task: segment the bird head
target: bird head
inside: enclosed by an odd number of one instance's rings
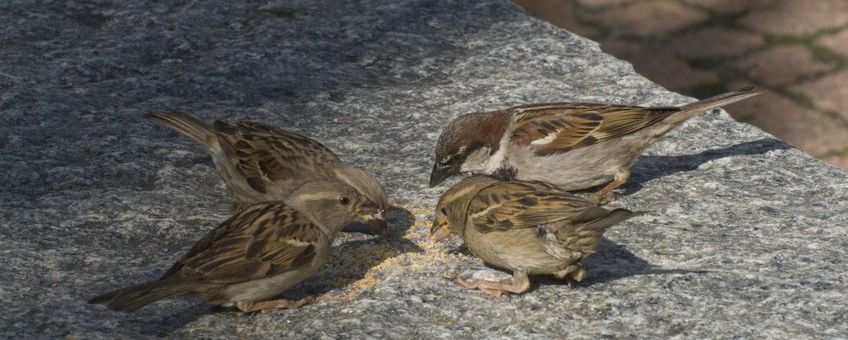
[[[434,164],[431,172],[429,186],[434,187],[447,179],[463,172],[480,173],[486,173],[486,167],[492,155],[499,149],[501,140],[509,123],[509,113],[504,111],[474,113],[463,115],[455,119],[444,128],[438,140],[435,152]]]
[[[368,233],[383,235],[387,234],[388,228],[386,218],[386,211],[389,207],[388,198],[382,185],[378,179],[370,173],[360,168],[348,165],[342,165],[334,169],[335,174],[337,178],[355,189],[378,207],[377,212],[370,216],[367,216],[363,221],[368,227]],[[351,227],[350,231],[357,230]],[[347,227],[344,231],[349,231]]]
[[[434,221],[431,227],[430,232],[431,240],[438,242],[443,240],[448,237],[451,233],[462,234],[464,231],[467,215],[467,209],[469,204],[476,194],[491,184],[497,182],[496,179],[486,176],[472,176],[461,181],[449,188],[440,198],[436,206]]]
[[[322,179],[308,182],[302,185],[288,196],[285,203],[303,213],[310,215],[326,233],[334,233],[340,230],[344,226],[353,222],[360,222],[368,224],[373,223],[377,216],[381,216],[380,208],[377,204],[360,193],[352,187],[337,180]],[[382,223],[386,223],[383,218]]]

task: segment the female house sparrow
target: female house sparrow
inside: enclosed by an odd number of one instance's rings
[[[474,255],[491,265],[513,271],[512,283],[495,282],[483,280],[469,281],[458,279],[458,283],[467,288],[481,290],[496,297],[507,293],[523,293],[531,286],[527,275],[550,274],[573,283],[580,282],[587,274],[581,263],[582,259],[595,252],[602,234],[611,226],[638,214],[624,209],[607,210],[555,186],[541,182],[510,181],[504,182],[486,176],[472,176],[461,181],[446,191],[437,204],[436,215],[431,231],[431,238],[439,242],[453,232],[462,237],[468,250]]]
[[[663,135],[686,120],[707,111],[760,94],[750,87],[717,96],[680,107],[657,107],[651,108],[602,104],[556,103],[521,106],[499,111],[465,114],[452,121],[441,133],[435,152],[435,163],[431,172],[430,187],[435,186],[449,177],[462,173],[487,174],[503,179],[540,180],[552,183],[570,191],[584,189],[611,182],[592,196],[591,201],[598,203],[612,190],[625,182],[629,176],[629,169],[643,150]]]
[[[233,194],[235,210],[254,203],[284,199],[291,191],[308,181],[320,178],[337,179],[353,187],[380,207],[380,211],[366,223],[379,234],[384,234],[387,230],[385,211],[388,207],[387,196],[381,183],[371,174],[357,167],[345,164],[329,149],[313,139],[288,131],[252,122],[215,120],[212,127],[188,114],[179,112],[146,114],[147,118],[180,132],[203,144],[212,156],[216,169]]]
[[[346,184],[333,180],[315,180],[299,186],[284,202],[269,202],[252,205],[239,212],[203,237],[176,263],[160,279],[107,293],[91,299],[89,303],[107,305],[111,310],[131,312],[155,301],[177,295],[194,295],[210,302],[228,307],[233,306],[244,312],[260,311],[298,307],[309,302],[311,298],[294,301],[273,298],[311,276],[327,262],[333,240],[340,229],[353,220],[377,213],[378,207]]]

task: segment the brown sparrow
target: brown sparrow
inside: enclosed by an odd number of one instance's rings
[[[343,226],[356,219],[368,218],[379,210],[378,206],[349,186],[336,180],[315,180],[302,185],[290,194],[284,202],[267,202],[248,206],[207,234],[199,241],[159,279],[104,294],[91,299],[89,303],[107,305],[111,310],[131,312],[158,300],[179,295],[192,295],[213,303],[228,307],[233,306],[244,312],[263,311],[284,308],[294,308],[310,302],[311,298],[294,301],[274,298],[312,275],[326,264],[335,235]]]
[[[552,183],[570,191],[585,189],[610,182],[592,196],[591,200],[597,203],[606,198],[608,193],[625,182],[630,174],[629,170],[642,151],[663,135],[686,120],[706,111],[758,95],[754,88],[745,88],[679,107],[641,107],[604,104],[558,103],[528,105],[497,111],[465,114],[453,120],[441,133],[435,151],[435,160],[430,179],[431,188],[453,175],[467,173],[492,175],[500,179],[539,180]]]
[[[218,172],[233,194],[235,211],[253,203],[282,200],[293,190],[308,181],[320,178],[338,179],[353,187],[380,207],[380,211],[366,223],[377,233],[384,234],[387,230],[385,211],[388,207],[388,201],[383,186],[373,175],[357,167],[345,164],[329,149],[313,139],[288,131],[253,122],[216,120],[211,127],[193,116],[179,112],[146,114],[147,118],[185,134],[205,146],[211,155]]]
[[[436,206],[436,216],[431,231],[431,239],[439,241],[454,233],[462,237],[467,248],[471,253],[488,264],[512,271],[513,277],[511,284],[484,280],[469,281],[458,279],[458,283],[467,288],[481,290],[496,297],[507,293],[520,294],[531,288],[528,275],[551,274],[572,284],[581,281],[586,275],[586,270],[582,267],[581,260],[595,252],[602,235],[609,227],[638,214],[625,209],[608,210],[550,184],[536,181],[502,181],[486,176],[472,176],[461,181],[445,192]]]

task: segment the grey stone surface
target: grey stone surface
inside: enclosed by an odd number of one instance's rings
[[[0,2],[0,247],[0,337],[244,337],[248,336],[440,338],[481,336],[486,338],[615,337],[848,337],[848,174],[791,148],[753,127],[732,121],[723,111],[692,120],[647,151],[636,165],[624,195],[615,205],[656,212],[624,223],[610,230],[598,253],[586,261],[591,276],[574,290],[549,278],[535,278],[532,292],[503,301],[462,289],[448,280],[454,274],[500,275],[457,249],[457,240],[434,246],[425,239],[434,200],[445,187],[425,188],[432,150],[442,124],[461,113],[534,102],[574,100],[645,104],[681,104],[692,100],[669,92],[635,74],[630,65],[602,53],[596,44],[528,17],[512,4],[500,1],[355,0],[351,1],[33,1],[13,0]],[[338,241],[337,256],[327,269],[291,294],[321,294],[321,301],[301,309],[257,315],[241,315],[190,300],[166,300],[127,316],[83,302],[96,293],[156,277],[206,231],[227,218],[228,198],[204,151],[184,137],[143,120],[140,115],[151,110],[184,110],[210,120],[221,117],[251,119],[307,133],[382,178],[397,208],[390,213],[393,234],[385,240],[349,235]]]

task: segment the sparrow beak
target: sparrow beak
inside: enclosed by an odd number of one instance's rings
[[[455,174],[455,168],[449,165],[441,165],[437,163],[434,163],[431,173],[429,185],[430,187],[434,187],[442,182],[449,177]]]
[[[385,215],[385,211],[369,200],[368,199],[354,207],[354,211],[361,222],[367,225],[370,232],[379,235],[386,235],[388,232],[388,227]]]
[[[433,242],[439,242],[443,240],[448,237],[451,233],[448,222],[441,220],[441,222],[438,218],[434,221],[430,231],[430,237]]]
[[[388,227],[384,211],[380,210],[377,214],[369,215],[363,218],[365,222],[373,232],[379,235],[384,236],[388,234]]]

